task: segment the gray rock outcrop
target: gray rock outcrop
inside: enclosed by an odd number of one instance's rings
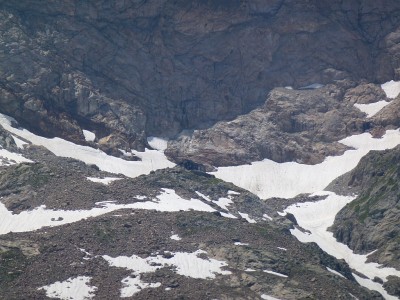
[[[271,91],[263,106],[254,110],[248,114],[227,122],[221,121],[211,128],[203,130],[196,130],[187,134],[183,133],[175,140],[169,143],[166,154],[177,162],[187,159],[208,166],[225,166],[243,164],[268,158],[277,162],[295,161],[308,164],[320,163],[326,156],[341,154],[347,147],[337,142],[347,136],[365,131],[370,129],[371,123],[360,110],[354,107],[354,103],[360,101],[356,98],[362,97],[356,90],[362,90],[361,94],[368,94],[368,89],[362,86],[355,87],[354,83],[344,81],[333,85],[328,85],[319,89],[305,90],[295,90],[284,88],[277,88]],[[370,89],[374,89],[383,94],[381,88],[370,84]]]
[[[338,240],[346,244],[352,249],[359,253],[365,254],[375,250],[377,250],[374,254],[370,255],[369,259],[398,268],[400,267],[400,250],[399,243],[400,229],[398,223],[398,217],[400,213],[399,199],[400,191],[398,182],[400,173],[398,162],[400,159],[400,146],[394,149],[383,152],[373,151],[363,158],[356,168],[342,178],[344,186],[353,193],[357,193],[358,197],[340,211],[336,217],[335,222],[331,229]]]
[[[317,0],[303,2],[284,0],[254,1],[194,1],[80,1],[76,0],[60,1],[27,0],[13,1],[0,0],[0,96],[1,112],[12,115],[27,126],[48,136],[59,135],[75,140],[84,139],[78,125],[95,131],[100,138],[116,132],[126,139],[134,148],[143,149],[146,135],[172,136],[184,129],[205,128],[221,120],[228,120],[247,112],[262,104],[271,88],[288,85],[299,87],[317,82],[326,83],[347,77],[355,79],[366,78],[369,82],[385,81],[398,76],[400,64],[398,53],[400,14],[400,2],[395,0],[350,2]]]

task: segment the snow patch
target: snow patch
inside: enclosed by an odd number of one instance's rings
[[[261,297],[261,299],[266,300],[281,300],[279,299],[265,294],[262,294]]]
[[[197,191],[196,190],[196,194],[205,200],[209,202],[212,202],[212,200],[207,196]]]
[[[247,222],[252,223],[257,223],[254,219],[250,218],[248,214],[239,212],[237,213],[243,218],[247,220]]]
[[[216,177],[234,184],[248,190],[263,199],[275,197],[286,198],[291,198],[302,193],[311,193],[322,190],[331,182],[336,178],[346,173],[356,167],[361,158],[367,154],[370,150],[381,150],[390,149],[400,144],[400,134],[399,130],[388,130],[382,138],[376,139],[372,137],[370,133],[365,133],[348,137],[339,142],[355,149],[353,150],[347,150],[342,156],[331,156],[326,158],[322,163],[314,165],[307,165],[294,162],[278,163],[268,159],[251,163],[251,165],[246,165],[218,168],[216,172],[212,172]]]
[[[18,214],[14,214],[6,208],[4,204],[0,202],[0,235],[12,232],[27,232],[36,230],[48,226],[52,227],[75,222],[91,217],[96,217],[114,211],[121,209],[142,209],[155,210],[164,212],[185,211],[192,210],[210,212],[214,212],[214,209],[200,200],[194,199],[187,200],[176,194],[174,190],[168,189],[162,189],[161,193],[154,199],[150,201],[138,202],[127,204],[118,204],[111,201],[104,201],[96,203],[99,207],[95,207],[89,210],[50,210],[43,206],[38,207],[32,210],[22,212]]]
[[[96,137],[95,133],[92,132],[87,130],[82,130],[86,141],[89,142],[94,142]]]
[[[229,211],[228,206],[232,204],[233,204],[233,200],[232,202],[230,195],[229,198],[219,198],[219,199],[215,201],[211,201],[220,207],[221,208],[225,210]]]
[[[227,263],[213,259],[204,259],[197,256],[201,254],[206,254],[206,251],[198,250],[192,253],[182,252],[171,252],[172,257],[166,258],[160,255],[153,257],[142,258],[133,254],[131,257],[123,256],[114,258],[106,255],[102,257],[112,266],[129,269],[139,273],[154,272],[158,269],[166,266],[173,267],[177,274],[193,278],[204,279],[214,279],[217,274],[228,275],[232,272],[224,270],[220,268],[227,266]]]
[[[133,271],[133,277],[124,278],[122,282],[124,286],[121,290],[121,297],[130,297],[144,288],[150,288],[159,287],[161,283],[145,283],[140,280],[140,274],[154,272],[158,269],[165,267],[171,267],[177,274],[193,278],[202,279],[214,279],[217,274],[228,275],[232,272],[224,270],[220,268],[228,266],[225,262],[212,259],[204,259],[199,257],[200,254],[206,254],[206,251],[198,250],[192,253],[182,252],[171,252],[171,258],[166,258],[160,255],[144,258],[134,255],[127,257],[128,256],[111,257],[107,255],[102,256],[109,264],[111,266],[128,269]]]
[[[255,272],[256,270],[249,268],[248,268],[243,271],[247,272]]]
[[[285,251],[287,251],[287,249],[283,247],[276,247],[279,249]]]
[[[378,283],[366,278],[363,278],[353,273],[353,275],[357,282],[361,285],[371,290],[373,290],[377,291],[383,296],[385,300],[398,300],[399,298],[388,294],[387,292],[380,283]]]
[[[27,163],[31,163],[34,162],[28,159],[27,159],[20,154],[11,152],[5,149],[0,149],[0,166],[8,166],[16,164],[25,162]]]
[[[234,241],[234,245],[247,246],[249,245],[249,243],[235,242]]]
[[[329,268],[330,267],[326,267],[326,269],[330,272],[343,278],[345,279],[347,278],[340,273],[334,270]]]
[[[183,238],[180,238],[178,234],[175,234],[171,235],[170,239],[178,241],[179,241]]]
[[[87,164],[94,164],[101,170],[117,174],[123,174],[129,177],[136,177],[140,175],[147,174],[154,170],[168,168],[176,165],[168,160],[162,151],[145,149],[145,152],[131,151],[142,160],[140,161],[128,161],[108,155],[100,150],[85,146],[78,145],[60,138],[55,138],[49,139],[34,134],[25,129],[15,128],[11,126],[11,121],[14,119],[0,113],[0,123],[4,128],[6,130],[18,137],[25,139],[35,145],[43,146],[56,155],[62,157],[67,157],[76,159],[84,162]]]
[[[156,288],[161,286],[161,282],[154,283],[150,283],[144,282],[140,279],[140,275],[132,275],[125,278],[121,280],[122,286],[120,293],[121,298],[124,298],[131,297],[135,294],[146,288]]]
[[[235,191],[230,190],[226,193],[229,195],[240,195],[240,193]]]
[[[112,182],[118,180],[122,179],[123,178],[111,177],[100,178],[92,177],[87,177],[88,180],[94,182],[99,183],[103,183],[101,184],[107,185]]]
[[[361,111],[367,114],[368,119],[369,118],[375,115],[382,109],[390,103],[391,102],[389,102],[382,100],[374,103],[364,104],[355,104],[353,105]]]
[[[156,150],[163,151],[167,149],[168,140],[156,137],[148,137],[147,140],[148,144],[154,149]]]
[[[399,95],[400,91],[400,81],[395,81],[391,80],[391,81],[385,83],[381,85],[381,87],[384,91],[385,92],[387,97],[393,99],[397,97]]]
[[[72,299],[77,300],[84,300],[91,299],[95,296],[94,293],[97,289],[97,287],[89,285],[91,277],[83,276],[79,276],[75,278],[70,278],[62,282],[56,282],[52,284],[38,288],[38,290],[46,290],[46,296],[50,298],[54,298],[64,300],[68,300]]]
[[[294,204],[288,207],[285,211],[294,215],[300,227],[308,231],[310,233],[305,233],[296,228],[291,230],[291,233],[300,241],[304,243],[315,242],[324,251],[338,259],[343,259],[348,263],[350,267],[360,272],[370,278],[379,277],[385,282],[387,276],[391,275],[400,277],[400,271],[393,268],[385,268],[376,263],[367,263],[367,255],[363,255],[355,254],[347,245],[337,242],[332,233],[327,230],[333,224],[336,214],[347,204],[351,202],[356,197],[348,196],[339,196],[332,192],[320,192],[310,196],[327,196],[326,199],[315,202],[307,202]],[[376,283],[372,286],[365,286],[368,288],[376,289]]]
[[[265,220],[269,219],[268,220],[272,221],[273,219],[273,218],[266,214],[263,214],[263,219]]]
[[[25,147],[23,146],[28,144],[28,143],[20,139],[13,135],[12,136],[12,137],[17,147],[17,148],[22,149]]]
[[[263,270],[263,272],[274,275],[281,277],[287,278],[288,276],[284,274],[279,273],[271,270]]]

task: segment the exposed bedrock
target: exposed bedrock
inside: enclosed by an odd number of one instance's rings
[[[208,166],[224,166],[244,164],[268,158],[277,162],[295,161],[308,164],[313,164],[322,162],[326,156],[340,154],[348,148],[337,142],[347,136],[368,131],[376,135],[381,133],[388,126],[396,124],[394,117],[392,121],[386,121],[386,117],[366,118],[366,115],[354,106],[355,103],[366,104],[386,99],[386,95],[379,85],[364,83],[358,85],[346,79],[317,89],[293,90],[285,88],[275,88],[269,94],[264,105],[231,121],[222,121],[207,129],[183,132],[176,140],[170,142],[166,154],[173,159],[178,162],[188,159],[196,163]],[[390,106],[398,107],[396,98]],[[392,109],[391,113],[395,113],[399,109]]]
[[[347,244],[352,249],[359,253],[370,253],[371,251],[378,250],[368,257],[374,261],[377,261],[383,264],[399,268],[400,249],[399,244],[400,229],[398,223],[398,218],[400,210],[399,201],[400,194],[399,183],[400,170],[398,163],[400,156],[400,146],[384,152],[373,151],[361,160],[359,165],[352,171],[330,185],[331,188],[341,185],[350,193],[357,193],[358,197],[340,211],[336,217],[335,222],[331,229],[336,237],[339,241]]]
[[[124,1],[60,1],[30,0],[10,1],[0,0],[0,110],[15,117],[33,129],[47,135],[60,135],[75,140],[83,139],[80,127],[96,131],[100,138],[115,132],[125,139],[127,145],[140,149],[146,144],[145,136],[152,135],[173,136],[183,129],[206,128],[221,120],[230,120],[263,104],[268,93],[274,87],[287,85],[299,87],[314,83],[327,83],[346,78],[357,80],[364,78],[371,82],[380,82],[399,77],[400,2],[395,0],[346,2],[321,0],[303,1],[278,0],[262,1],[239,0],[195,1],[180,0]]]

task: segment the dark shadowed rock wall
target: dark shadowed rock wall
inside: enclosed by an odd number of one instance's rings
[[[312,0],[308,1],[274,0],[197,0],[129,0],[66,0],[60,1],[30,0],[0,1],[0,111],[16,117],[34,129],[48,135],[60,134],[76,140],[82,137],[78,124],[96,131],[100,137],[116,132],[127,138],[127,142],[134,147],[142,149],[145,135],[172,136],[186,128],[205,128],[220,120],[227,120],[248,112],[263,103],[270,89],[277,86],[302,86],[317,82],[326,83],[345,78],[357,79],[364,78],[375,83],[399,76],[400,2],[395,0],[372,1],[344,1]]]

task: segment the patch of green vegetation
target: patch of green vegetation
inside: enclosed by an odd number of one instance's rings
[[[112,228],[108,221],[102,223],[94,225],[94,235],[97,240],[102,244],[110,244],[114,243],[117,233]]]
[[[271,229],[267,227],[261,226],[257,226],[256,229],[259,234],[264,237],[267,238],[271,235]]]
[[[20,249],[16,248],[10,248],[0,252],[0,286],[7,285],[7,283],[11,282],[21,275],[27,262],[27,260]]]
[[[185,235],[193,235],[200,232],[204,233],[205,232],[214,231],[217,229],[221,231],[231,230],[228,224],[226,219],[222,217],[218,217],[212,214],[191,215],[186,214],[182,215],[178,215],[176,218],[176,224]]]
[[[15,188],[19,186],[30,185],[35,188],[39,188],[46,184],[51,178],[51,173],[49,169],[45,166],[41,164],[37,163],[30,164],[24,163],[18,165],[12,166],[6,169],[4,172],[0,173],[0,189],[10,189]]]
[[[212,185],[216,185],[224,182],[224,181],[220,179],[215,177],[210,177],[212,178],[208,178],[207,183]]]

